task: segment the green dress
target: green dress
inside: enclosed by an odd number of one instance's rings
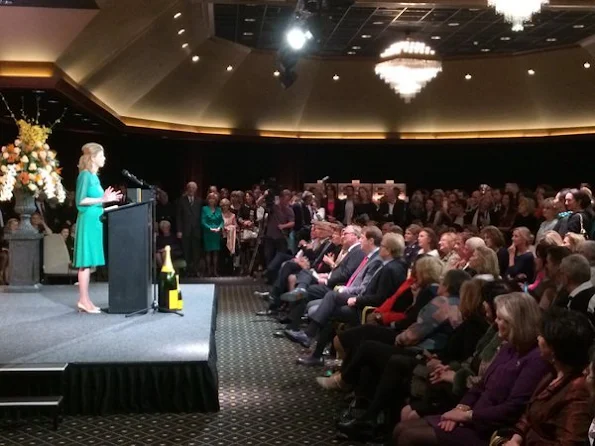
[[[103,245],[103,224],[101,221],[101,217],[104,211],[102,203],[84,206],[79,203],[85,198],[101,198],[104,192],[97,175],[87,170],[83,170],[79,174],[76,185],[76,197],[75,197],[78,213],[75,238],[74,257],[73,265],[77,268],[95,267],[105,265]]]
[[[205,252],[218,251],[221,249],[221,232],[214,232],[209,229],[222,228],[224,225],[221,208],[217,207],[213,210],[208,206],[204,206],[201,215],[201,220],[203,228],[203,234],[204,250]]]

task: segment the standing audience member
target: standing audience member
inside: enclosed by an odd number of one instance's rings
[[[201,213],[203,206],[202,200],[196,196],[197,186],[196,182],[189,182],[186,186],[185,193],[179,199],[177,205],[177,217],[176,222],[177,236],[181,241],[185,259],[187,264],[187,273],[190,275],[198,275],[200,271],[200,261],[202,234],[201,219]]]

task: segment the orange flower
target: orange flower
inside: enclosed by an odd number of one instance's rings
[[[6,151],[9,153],[13,153],[14,149],[15,146],[12,144],[8,144],[6,147]]]
[[[16,160],[16,156],[14,154],[10,154],[7,160],[10,163],[14,163]]]
[[[62,171],[62,169],[63,168],[59,167],[55,169],[55,172],[59,175],[61,175]]]
[[[19,174],[19,179],[23,185],[27,185],[28,184],[30,180],[29,175],[27,172],[21,172],[23,173]]]

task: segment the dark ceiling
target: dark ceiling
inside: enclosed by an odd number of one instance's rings
[[[51,90],[9,89],[2,89],[0,92],[6,100],[16,119],[20,119],[24,114],[30,118],[35,118],[38,109],[37,104],[39,99],[39,124],[49,126],[62,116],[61,122],[54,127],[57,130],[67,130],[80,132],[101,133],[109,133],[115,130],[113,125],[102,120],[93,113],[84,110],[59,92]],[[7,124],[13,124],[14,120],[0,97],[0,122]]]
[[[95,0],[0,0],[0,6],[36,7],[66,8],[73,9],[98,9],[98,7]]]
[[[585,38],[595,34],[595,11],[547,9],[536,15],[523,32],[513,32],[510,25],[492,9],[467,9],[439,7],[401,7],[393,9],[382,7],[352,6],[334,9],[322,22],[318,32],[313,31],[318,42],[309,52],[322,56],[377,56],[394,41],[404,37],[406,33],[431,45],[442,57],[454,57],[487,54],[505,54],[550,48],[563,45],[575,44]],[[284,37],[284,33],[294,13],[294,6],[230,4],[215,4],[215,30],[218,37],[262,50],[277,50]]]

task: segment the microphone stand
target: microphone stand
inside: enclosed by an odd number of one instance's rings
[[[151,191],[150,205],[151,209],[150,236],[150,240],[151,260],[152,264],[151,269],[151,285],[153,293],[153,299],[150,307],[139,310],[125,315],[125,317],[129,317],[141,314],[146,314],[152,311],[152,314],[159,313],[167,313],[176,314],[180,316],[185,316],[181,311],[169,309],[159,306],[158,293],[158,288],[157,267],[155,259],[156,247],[156,238],[154,230],[157,226],[157,216],[156,211],[157,195],[157,187],[148,183],[143,180],[138,178],[127,171],[123,171],[124,176],[139,186],[147,188]]]

